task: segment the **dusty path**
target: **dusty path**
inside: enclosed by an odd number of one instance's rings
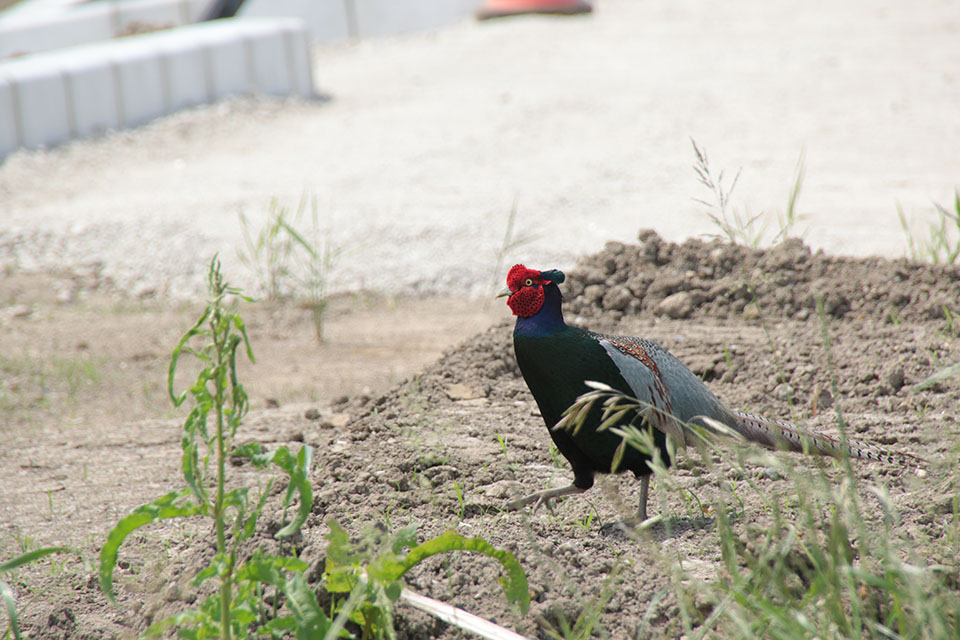
[[[0,170],[0,262],[63,267],[100,260],[115,283],[135,293],[157,289],[183,295],[197,290],[204,260],[217,249],[231,261],[240,236],[237,212],[262,218],[274,196],[292,207],[305,191],[315,194],[331,225],[334,243],[351,249],[336,280],[344,288],[484,293],[513,200],[519,201],[518,232],[538,235],[521,255],[540,264],[570,265],[576,256],[650,226],[671,240],[716,231],[693,198],[707,196],[692,172],[691,135],[708,150],[715,170],[743,168],[734,203],[747,213],[783,211],[799,154],[805,152],[806,172],[800,204],[809,243],[834,253],[903,256],[905,244],[895,205],[921,220],[933,214],[932,202],[949,203],[960,176],[956,142],[960,137],[960,16],[950,2],[755,3],[744,0],[716,5],[601,0],[593,17],[565,20],[535,18],[479,24],[469,20],[441,31],[318,48],[315,57],[316,85],[330,101],[283,105],[241,102],[176,115],[149,127],[45,153],[27,153],[8,158]]]

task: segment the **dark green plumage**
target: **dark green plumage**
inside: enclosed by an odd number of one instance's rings
[[[514,344],[517,361],[523,376],[535,399],[545,422],[558,449],[571,463],[575,476],[574,485],[581,489],[592,487],[594,472],[605,473],[631,471],[638,476],[650,474],[646,456],[633,447],[627,449],[618,469],[610,470],[614,454],[623,439],[609,431],[597,432],[601,419],[601,409],[599,405],[592,408],[580,430],[575,434],[564,428],[553,429],[568,408],[574,404],[579,396],[589,391],[584,381],[591,380],[604,383],[629,395],[633,392],[603,348],[592,333],[573,327],[566,327],[542,338],[514,333]],[[666,443],[664,433],[654,430],[654,438],[659,448],[665,452]],[[623,424],[632,420],[640,427],[640,420],[635,414],[624,419]],[[664,455],[664,462],[669,463],[668,457]],[[575,370],[577,377],[571,375]]]

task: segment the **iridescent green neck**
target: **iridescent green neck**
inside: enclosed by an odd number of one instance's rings
[[[514,331],[515,335],[530,337],[546,337],[554,334],[567,326],[563,319],[562,308],[562,295],[556,284],[551,284],[544,286],[544,302],[539,312],[527,318],[518,317]]]

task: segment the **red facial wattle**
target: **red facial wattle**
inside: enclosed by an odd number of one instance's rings
[[[537,314],[542,308],[545,296],[543,286],[552,282],[543,278],[540,271],[529,269],[519,264],[512,267],[507,276],[507,285],[512,293],[507,300],[508,305],[514,315],[527,318]]]

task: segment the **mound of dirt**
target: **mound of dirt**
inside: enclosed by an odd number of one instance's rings
[[[646,336],[663,335],[666,328],[712,325],[760,328],[798,323],[794,331],[813,341],[822,332],[817,306],[821,303],[826,321],[842,337],[849,333],[847,328],[877,326],[877,338],[900,335],[905,342],[896,351],[910,353],[911,325],[939,327],[940,336],[950,342],[960,331],[952,319],[960,315],[960,266],[930,265],[902,260],[843,258],[813,252],[800,239],[791,239],[767,251],[714,241],[689,240],[680,245],[663,241],[654,231],[642,231],[636,244],[609,242],[602,252],[581,259],[563,284],[566,321],[600,331]],[[428,402],[450,401],[450,394],[444,390],[455,384],[473,385],[483,396],[501,399],[529,398],[512,353],[511,322],[504,322],[447,351],[436,364],[426,369],[418,380],[419,392]],[[942,357],[935,355],[910,369],[910,381],[900,375],[904,362],[892,353],[885,360],[860,363],[859,381],[880,381],[869,389],[876,395],[899,391],[908,381],[919,382]],[[724,354],[709,345],[687,344],[683,337],[686,330],[660,339],[669,348],[688,353],[685,363],[708,381],[731,371]],[[400,397],[407,393],[402,386],[373,402],[374,409],[394,413]],[[789,358],[778,363],[786,370],[772,375],[772,379],[797,370]],[[813,380],[812,372],[801,367],[801,377]],[[734,363],[735,371],[742,371],[748,363]],[[727,350],[740,351],[740,345],[732,344]],[[673,320],[691,320],[695,322],[674,324]],[[849,362],[843,368],[859,366]]]
[[[582,261],[571,274],[567,290],[570,310],[588,319],[602,314],[613,321],[626,315],[649,314],[674,318],[740,318],[752,301],[757,301],[765,318],[805,320],[816,314],[818,299],[829,316],[849,321],[870,320],[886,321],[940,319],[960,310],[960,268],[952,265],[931,265],[878,258],[859,259],[828,256],[821,251],[814,254],[800,239],[790,239],[769,250],[752,249],[715,240],[707,243],[694,238],[681,244],[666,243],[652,230],[641,231],[638,244],[608,243],[603,251]],[[746,315],[757,317],[757,308]]]

